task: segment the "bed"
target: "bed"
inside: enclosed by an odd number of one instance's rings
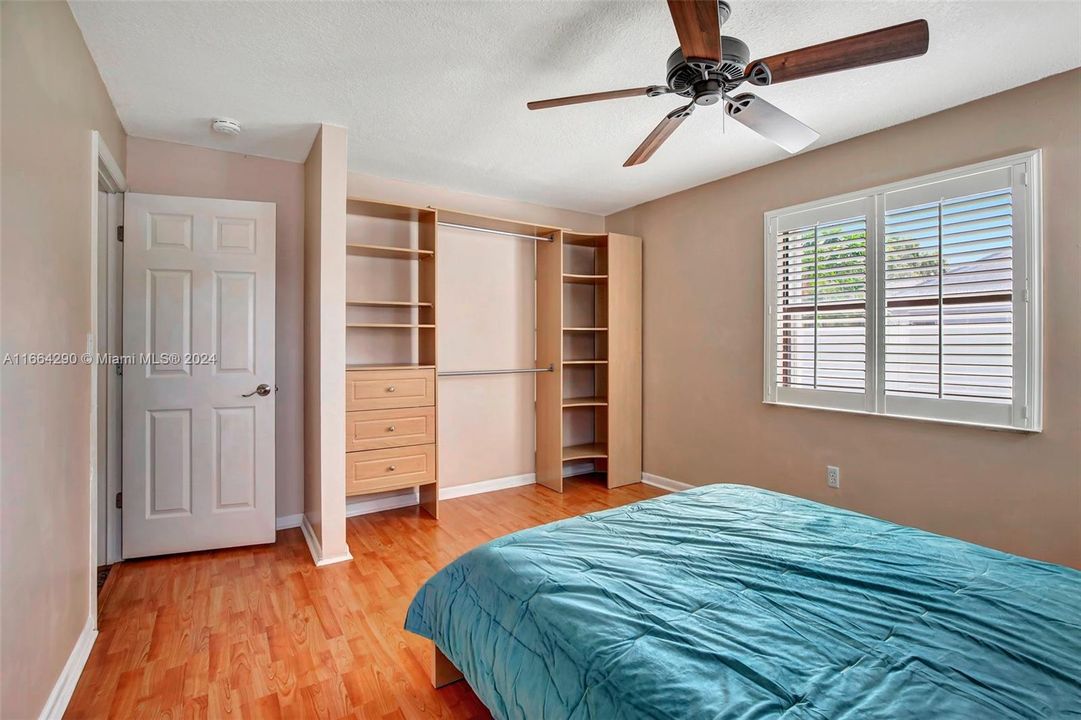
[[[469,552],[438,572],[418,591],[407,613],[405,628],[434,641],[444,680],[452,662],[496,718],[738,718],[742,719],[987,718],[1081,718],[1081,572],[1004,553],[797,498],[744,486],[720,483],[513,533]]]

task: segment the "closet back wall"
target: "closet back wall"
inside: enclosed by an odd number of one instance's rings
[[[453,228],[439,228],[437,257],[438,357],[440,371],[533,367],[534,357],[534,250],[533,241]],[[438,380],[439,405],[438,434],[440,485],[444,487],[532,473],[535,420],[533,408],[534,376],[506,375],[443,377]]]

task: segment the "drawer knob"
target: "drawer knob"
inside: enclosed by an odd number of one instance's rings
[[[387,392],[391,392],[392,393],[396,391],[396,387],[392,385],[393,386],[388,386],[386,389]]]
[[[388,472],[392,472],[396,470],[396,466],[394,465],[390,465],[387,469]]]
[[[394,432],[396,431],[396,427],[392,425],[387,427],[387,432]]]

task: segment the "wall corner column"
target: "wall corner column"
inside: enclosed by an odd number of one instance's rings
[[[303,533],[317,565],[326,565],[351,559],[345,532],[345,317],[345,259],[347,172],[347,129],[339,126],[322,124],[317,134],[305,163],[304,312],[304,432],[305,440]]]

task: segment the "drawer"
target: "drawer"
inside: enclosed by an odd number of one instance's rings
[[[346,417],[346,448],[347,452],[428,444],[435,443],[435,406],[425,407],[347,412]]]
[[[374,450],[346,453],[346,495],[352,495],[376,492],[435,482],[436,478],[435,465],[435,444],[401,448]]]
[[[431,406],[435,404],[435,373],[433,369],[423,369],[407,370],[355,370],[346,372],[346,411],[387,409],[393,408]]]

